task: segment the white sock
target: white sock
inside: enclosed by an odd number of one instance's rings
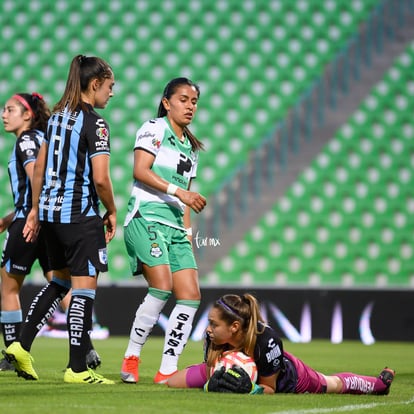
[[[129,343],[125,353],[125,357],[132,356],[132,355],[140,357],[141,350],[158,319],[160,314],[168,299],[164,300],[156,298],[150,294],[147,294],[142,303],[138,308],[136,314],[130,333]]]
[[[189,306],[177,303],[170,316],[166,330],[163,352],[160,368],[160,372],[165,375],[171,374],[177,370],[178,364],[178,360],[189,338],[192,328],[192,324],[197,308],[193,306]]]

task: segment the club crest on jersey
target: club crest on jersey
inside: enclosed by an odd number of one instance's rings
[[[158,258],[162,256],[164,254],[157,243],[152,243],[151,246],[150,253],[152,257]]]
[[[100,263],[105,264],[105,266],[108,262],[107,249],[105,248],[101,249],[100,248],[98,252],[99,256],[99,259]]]

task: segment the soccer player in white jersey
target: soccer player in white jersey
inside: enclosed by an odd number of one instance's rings
[[[133,275],[143,275],[148,284],[148,292],[138,309],[131,329],[129,342],[125,353],[121,371],[121,379],[127,383],[137,383],[139,378],[138,367],[142,348],[169,298],[174,293],[176,304],[169,317],[160,368],[154,378],[154,383],[164,384],[171,375],[177,371],[178,360],[191,332],[193,319],[201,300],[197,268],[191,242],[190,211],[200,213],[206,205],[206,199],[198,193],[190,191],[191,180],[196,176],[199,152],[203,147],[202,143],[189,131],[188,126],[194,118],[200,93],[199,87],[187,78],[175,78],[169,82],[165,88],[158,110],[158,117],[144,123],[137,132],[134,149],[133,186],[127,214],[124,225],[124,237]]]

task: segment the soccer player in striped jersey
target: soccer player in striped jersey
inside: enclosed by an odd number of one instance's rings
[[[199,306],[201,296],[199,287],[197,267],[191,243],[190,211],[200,213],[206,205],[206,199],[200,194],[190,190],[191,182],[196,176],[199,151],[203,148],[202,144],[190,131],[188,126],[194,118],[200,93],[199,87],[187,78],[175,78],[169,82],[165,88],[158,110],[158,117],[144,123],[137,132],[134,149],[133,188],[124,225],[124,237],[133,275],[143,274],[148,284],[148,292],[138,309],[130,333],[130,339],[124,355],[121,371],[121,379],[127,383],[137,383],[139,378],[138,369],[141,351],[153,327],[157,322],[161,312],[171,295],[175,296],[176,304],[169,317],[160,368],[154,378],[154,383],[163,384],[177,369],[178,359],[190,335],[194,316]]]
[[[102,58],[77,55],[72,60],[64,93],[53,109],[44,141],[41,146],[35,167],[32,190],[33,196],[32,209],[27,218],[23,233],[28,243],[36,237],[40,222],[45,235],[53,273],[52,281],[41,290],[33,300],[21,330],[20,341],[13,342],[5,351],[5,355],[14,365],[19,375],[27,379],[39,379],[33,367],[30,349],[35,336],[57,307],[60,301],[72,286],[72,294],[67,316],[69,336],[69,362],[64,374],[64,381],[70,383],[114,384],[114,382],[96,373],[85,364],[90,341],[89,334],[92,328],[92,309],[96,293],[98,272],[108,270],[106,245],[115,236],[116,222],[116,210],[109,168],[110,149],[109,128],[106,122],[93,108],[105,108],[109,100],[113,95],[114,75],[110,66]],[[106,210],[102,218],[98,210],[101,202]]]
[[[32,206],[31,193],[31,184],[34,166],[40,146],[43,140],[50,114],[49,109],[41,94],[35,93],[17,93],[7,100],[3,109],[2,118],[5,131],[12,133],[16,136],[16,141],[9,159],[8,168],[10,182],[14,203],[14,211],[0,219],[0,232],[7,230],[1,261],[1,313],[0,320],[5,346],[7,347],[18,338],[23,318],[19,295],[25,276],[30,273],[33,264],[37,258],[46,278],[51,278],[51,270],[47,256],[45,240],[41,232],[35,243],[26,244],[22,233],[26,217]],[[3,358],[0,362],[0,371],[14,370],[13,365]]]

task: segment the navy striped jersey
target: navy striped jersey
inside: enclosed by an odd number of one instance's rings
[[[88,111],[81,110],[80,105],[75,112],[70,112],[66,109],[60,112],[54,113],[49,120],[45,140],[48,144],[48,148],[44,182],[39,204],[39,210],[40,220],[55,223],[79,223],[82,217],[94,216],[99,214],[99,201],[93,181],[91,158],[104,154],[109,156],[110,150],[109,127],[103,118],[93,110],[92,106],[88,105]]]
[[[30,180],[25,171],[25,167],[28,163],[35,162],[38,154],[39,149],[44,137],[44,133],[37,130],[29,130],[23,132],[17,139],[8,162],[8,171],[10,180],[11,190],[13,195],[15,210],[15,218],[25,218],[27,214],[30,210],[32,205],[32,196]]]

